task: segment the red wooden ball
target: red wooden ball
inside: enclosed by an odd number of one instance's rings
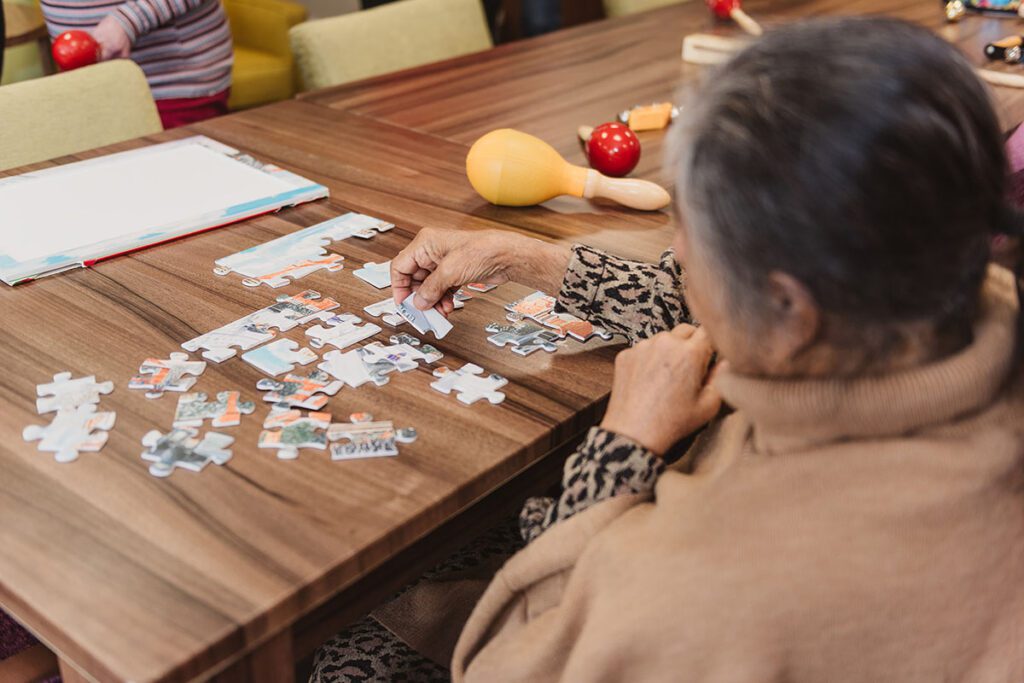
[[[635,168],[641,156],[641,144],[635,133],[626,125],[615,122],[598,125],[591,134],[586,147],[588,161],[593,168],[608,176],[617,177],[625,176]]]
[[[97,41],[88,32],[80,30],[69,30],[59,35],[54,41],[52,47],[52,54],[54,61],[61,70],[67,71],[94,64],[99,61],[100,53],[100,47]]]
[[[718,17],[722,19],[729,19],[734,9],[736,9],[739,5],[738,0],[706,0],[708,8]]]

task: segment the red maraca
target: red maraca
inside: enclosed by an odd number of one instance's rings
[[[100,57],[100,45],[88,32],[80,30],[69,30],[59,35],[54,41],[52,47],[52,54],[54,61],[63,72],[94,64],[98,62]]]
[[[708,8],[718,17],[726,20],[731,19],[737,23],[742,29],[752,35],[758,36],[762,34],[763,30],[759,24],[741,9],[739,0],[706,0]]]
[[[616,122],[612,122],[599,125],[593,129],[585,139],[585,152],[591,167],[605,175],[613,177],[624,177],[636,167],[641,155],[641,144],[635,133],[626,125]]]

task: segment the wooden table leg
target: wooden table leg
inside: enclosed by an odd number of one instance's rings
[[[291,629],[287,629],[265,642],[243,658],[211,679],[214,683],[294,683],[295,664],[293,654]]]

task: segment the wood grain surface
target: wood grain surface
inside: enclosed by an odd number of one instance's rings
[[[237,427],[220,430],[236,437],[233,461],[198,473],[179,471],[165,481],[152,478],[140,456],[140,438],[151,428],[169,429],[177,396],[148,400],[126,387],[144,357],[178,351],[180,343],[269,304],[276,295],[312,287],[353,312],[388,295],[351,276],[363,262],[388,260],[424,225],[470,230],[501,227],[564,243],[580,241],[651,260],[669,243],[672,220],[667,212],[643,214],[569,198],[522,210],[490,206],[474,193],[463,175],[467,144],[490,128],[513,126],[544,136],[572,158],[576,125],[604,120],[626,105],[669,97],[681,84],[696,83],[704,72],[678,61],[682,34],[711,27],[702,8],[694,3],[501,47],[495,51],[225,117],[195,126],[32,167],[39,168],[200,132],[329,186],[332,197],[18,287],[0,289],[0,355],[3,359],[0,408],[0,605],[33,630],[84,680],[187,681],[217,676],[240,681],[260,667],[288,680],[281,661],[306,654],[316,638],[295,636],[296,624],[321,636],[336,625],[325,611],[369,595],[386,595],[411,577],[393,566],[433,537],[457,545],[470,506],[507,491],[508,482],[540,464],[555,472],[545,455],[564,447],[598,419],[610,385],[615,345],[593,342],[523,359],[486,342],[485,324],[503,318],[502,305],[527,291],[511,285],[477,297],[453,317],[456,328],[439,346],[450,368],[471,361],[510,378],[505,404],[465,406],[430,389],[427,368],[394,376],[386,387],[344,388],[327,406],[339,422],[358,410],[419,430],[420,438],[395,458],[333,463],[325,452],[304,450],[297,461],[283,462],[255,445],[268,406],[254,387],[261,373],[236,358],[209,367],[195,388],[209,393],[236,388],[259,407]],[[368,241],[348,240],[333,246],[347,258],[344,272],[315,274],[280,290],[245,288],[237,277],[212,274],[213,260],[351,210],[394,221],[397,229]],[[64,370],[114,381],[117,389],[99,405],[117,412],[117,424],[104,450],[63,466],[20,439],[25,425],[49,421],[34,411],[35,385]],[[898,12],[943,31],[969,48],[1015,30],[1012,22],[975,18],[944,28],[938,2],[907,2]],[[749,10],[770,25],[809,14],[876,11],[890,2],[832,2],[749,3]],[[672,185],[662,170],[664,134],[645,134],[641,174]],[[998,96],[1004,121],[1024,116],[1024,99],[1015,91]],[[304,342],[301,326],[284,335]]]

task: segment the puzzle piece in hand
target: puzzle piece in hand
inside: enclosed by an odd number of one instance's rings
[[[377,289],[383,289],[391,286],[391,261],[380,263],[368,262],[360,269],[353,271],[353,275],[366,282]]]
[[[362,319],[354,315],[348,313],[331,316],[327,314],[320,320],[329,327],[318,325],[308,328],[304,334],[311,337],[310,344],[315,348],[321,348],[329,343],[339,349],[343,349],[350,345],[364,340],[381,331],[380,327],[372,323],[363,323]]]
[[[289,339],[280,339],[242,354],[241,359],[268,374],[274,376],[294,370],[296,365],[306,365],[318,359],[317,354],[308,348],[300,348],[297,343]]]
[[[523,320],[512,324],[492,323],[486,326],[485,331],[493,333],[487,339],[491,343],[501,347],[510,345],[513,352],[525,356],[541,349],[550,353],[556,351],[559,338],[556,333],[533,321]]]
[[[568,313],[557,313],[553,312],[537,320],[543,325],[554,330],[561,339],[568,335],[581,342],[585,342],[595,336],[605,340],[610,340],[613,334],[602,327],[596,326],[589,322]]]
[[[369,315],[375,317],[379,317],[383,323],[391,327],[398,327],[406,322],[404,318],[397,313],[397,304],[391,298],[366,306],[363,310]]]
[[[336,350],[325,353],[323,361],[317,366],[320,370],[336,378],[342,384],[355,388],[372,381],[377,387],[388,383],[389,379],[387,375],[396,370],[396,366],[389,362],[383,361],[371,363],[366,361],[361,349],[355,349],[344,353]]]
[[[290,460],[298,458],[298,448],[308,448],[325,449],[327,445],[327,430],[331,421],[331,414],[324,412],[311,412],[304,414],[299,410],[274,406],[263,424],[264,429],[259,436],[258,447],[277,449],[277,458]]]
[[[198,431],[194,429],[174,428],[165,435],[154,429],[143,436],[142,443],[147,449],[140,454],[143,459],[152,463],[149,468],[150,474],[157,477],[169,477],[176,466],[199,473],[210,461],[220,466],[224,464],[233,456],[229,447],[234,441],[234,437],[214,432],[207,432],[201,440],[197,437]]]
[[[96,404],[99,400],[101,394],[108,394],[112,392],[114,386],[112,382],[97,383],[94,376],[71,379],[71,372],[61,372],[53,376],[53,382],[37,385],[37,396],[36,407],[39,414],[55,411],[70,411],[87,404]]]
[[[129,380],[128,389],[146,390],[146,398],[154,399],[159,398],[167,391],[176,392],[186,392],[197,382],[197,377],[205,371],[206,365],[204,361],[190,361],[188,355],[180,352],[172,352],[169,359],[148,358],[143,361],[137,374]]]
[[[295,280],[317,270],[337,271],[342,269],[342,256],[335,254],[328,254],[325,247],[333,241],[339,241],[352,237],[367,238],[394,228],[393,224],[357,213],[349,213],[344,215],[239,252],[216,261],[215,273],[221,276],[233,271],[247,277],[242,283],[251,286],[266,284],[273,287],[280,287],[289,282],[288,278]]]
[[[55,453],[55,460],[63,463],[77,460],[80,451],[96,452],[100,450],[108,439],[108,431],[113,428],[116,417],[115,412],[96,412],[95,404],[85,403],[74,409],[59,411],[50,424],[45,426],[33,425],[26,427],[23,431],[23,440],[28,441],[39,441],[38,450]]]
[[[240,424],[241,414],[251,414],[255,409],[255,403],[246,401],[240,401],[240,391],[222,391],[217,394],[216,400],[208,402],[206,393],[199,392],[182,394],[179,398],[173,423],[173,427],[200,427],[205,419],[211,419],[211,426],[218,427],[234,426]]]
[[[320,370],[316,370],[305,376],[290,374],[286,375],[282,381],[267,379],[258,380],[257,389],[270,392],[263,396],[265,401],[297,408],[304,408],[314,410],[321,408],[328,402],[328,397],[337,394],[344,384],[339,381],[332,381],[328,374]],[[325,355],[325,359],[332,354]],[[322,362],[319,367],[324,367]],[[330,353],[339,353],[335,351]]]
[[[413,301],[416,293],[412,293],[397,306],[397,312],[421,334],[432,332],[437,339],[442,339],[453,329],[453,325],[448,321],[446,317],[434,309],[420,310],[415,307]]]
[[[344,460],[398,455],[397,445],[398,435],[391,421],[373,421],[373,416],[366,413],[354,413],[349,417],[350,423],[334,423],[329,426],[327,433],[328,440],[332,442],[330,447],[332,460]],[[403,430],[407,435],[411,432],[413,441],[415,439],[415,430]],[[345,439],[347,443],[333,443]],[[406,443],[412,442],[406,439]]]
[[[556,302],[556,298],[539,291],[536,291],[521,299],[511,302],[504,307],[508,311],[510,320],[516,320],[525,317],[536,319],[547,315],[553,312]]]
[[[480,366],[468,363],[458,370],[452,370],[446,367],[437,368],[433,374],[438,379],[430,384],[431,388],[445,394],[450,394],[454,391],[458,393],[458,400],[465,404],[471,404],[481,399],[485,399],[492,404],[500,404],[505,398],[505,394],[497,390],[506,385],[508,380],[496,374],[481,376],[484,371]]]
[[[339,303],[329,298],[321,300],[321,294],[312,290],[307,290],[294,296],[283,295],[272,305],[186,342],[181,346],[188,351],[195,352],[204,348],[203,357],[214,362],[221,362],[235,356],[237,352],[232,346],[244,351],[270,340],[276,335],[273,327],[286,331],[317,316],[321,313],[338,307]]]

